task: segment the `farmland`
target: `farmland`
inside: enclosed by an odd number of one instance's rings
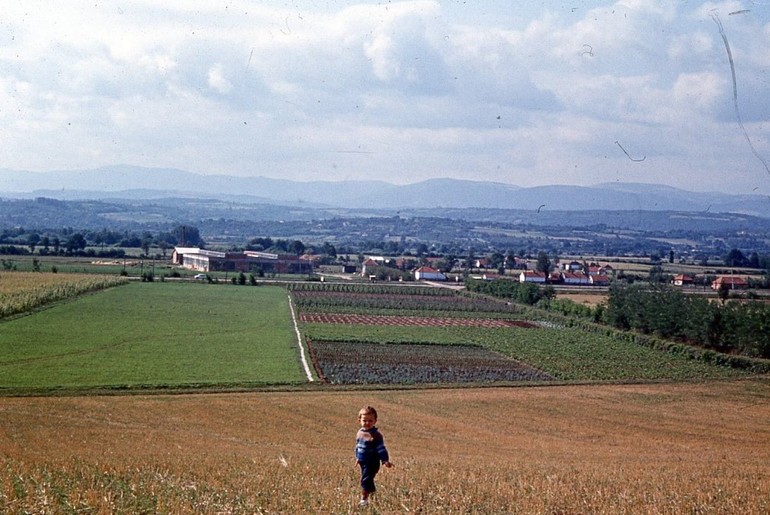
[[[0,334],[0,387],[20,389],[81,388],[166,387],[188,385],[237,385],[292,384],[303,380],[288,311],[288,300],[284,289],[272,287],[242,288],[196,284],[134,283],[51,307],[34,315],[3,322]]]
[[[74,297],[82,294],[99,290],[126,283],[124,278],[102,277],[85,274],[62,274],[48,273],[15,272],[0,274],[0,319],[13,315],[30,311],[44,305]]]
[[[60,396],[0,396],[0,512],[21,513],[346,513],[357,511],[358,473],[351,457],[356,413],[362,404],[375,404],[395,467],[381,473],[371,513],[766,513],[770,508],[769,387],[767,379],[637,345],[605,333],[591,333],[542,319],[506,303],[427,288],[350,286],[349,291],[328,293],[336,285],[292,284],[300,328],[321,378],[334,385],[307,385],[301,371],[285,287],[192,283],[133,283],[56,303],[33,314],[0,322],[0,391],[6,393],[68,393]],[[190,393],[190,387],[204,388],[206,395]]]
[[[284,392],[156,396],[0,398],[0,511],[18,513],[357,513],[358,478],[352,452],[357,410],[366,403],[378,407],[381,427],[395,466],[378,475],[378,492],[368,513],[719,513],[764,514],[770,510],[770,431],[770,387],[766,381],[723,381],[697,384],[585,385],[514,388]]]
[[[462,296],[449,290],[397,286],[305,285],[297,284],[291,288],[300,313],[301,328],[308,341],[313,360],[323,380],[335,383],[430,383],[452,381],[485,383],[501,381],[532,381],[557,379],[565,381],[628,381],[713,379],[742,377],[746,372],[694,360],[684,355],[665,353],[633,343],[604,332],[587,332],[578,328],[530,318],[522,309],[508,303],[477,296]],[[509,360],[496,361],[494,365],[463,367],[463,363],[472,363],[465,354],[472,348],[486,357],[493,353]],[[505,363],[510,367],[507,372],[500,371]],[[422,364],[418,367],[413,365],[416,359]],[[414,301],[423,298],[423,306]],[[386,363],[381,355],[389,356]],[[530,372],[520,373],[526,367]]]

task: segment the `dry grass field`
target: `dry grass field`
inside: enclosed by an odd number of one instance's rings
[[[561,299],[570,300],[578,304],[594,307],[607,301],[609,295],[605,292],[589,293],[565,292],[558,292],[555,298]]]
[[[0,398],[0,513],[435,513],[719,513],[764,514],[770,511],[770,382],[763,380],[690,384],[616,385],[414,390],[340,390],[184,395]],[[378,493],[369,509],[357,508],[357,470],[352,459],[357,410],[364,404],[376,405],[380,413],[379,423],[396,466],[378,475]]]

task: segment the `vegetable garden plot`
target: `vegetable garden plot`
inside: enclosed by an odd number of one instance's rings
[[[376,293],[360,292],[306,291],[291,291],[295,304],[305,311],[333,311],[342,307],[352,307],[369,310],[380,309],[409,309],[423,311],[452,311],[474,313],[490,313],[499,312],[512,313],[516,310],[511,306],[498,300],[470,297],[456,294],[446,295],[429,295],[410,293]]]
[[[527,321],[502,319],[451,318],[424,317],[414,316],[400,316],[326,313],[304,313],[300,313],[300,321],[307,323],[350,324],[367,325],[404,326],[433,327],[477,327],[490,328],[513,327],[538,328],[538,325]]]
[[[486,382],[507,381],[546,381],[555,379],[549,375],[511,358],[480,347],[464,345],[384,344],[318,341],[308,343],[314,364],[323,381],[335,384],[397,384]]]

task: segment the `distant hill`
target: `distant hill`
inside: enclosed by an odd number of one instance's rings
[[[242,177],[219,175],[202,175],[180,170],[126,166],[113,166],[89,170],[38,172],[0,170],[0,197],[13,198],[45,197],[63,200],[89,200],[112,199],[145,200],[169,198],[205,198],[245,204],[267,204],[325,208],[397,210],[402,209],[465,208],[564,211],[679,211],[712,213],[734,213],[770,218],[770,198],[762,195],[732,195],[717,193],[697,193],[661,185],[610,183],[591,186],[572,186],[556,185],[524,188],[502,183],[448,179],[432,179],[408,185],[396,185],[381,181],[322,181],[304,182],[256,177]]]

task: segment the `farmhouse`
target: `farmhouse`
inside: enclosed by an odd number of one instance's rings
[[[674,277],[672,282],[676,286],[691,286],[695,283],[693,277],[683,274],[679,274]]]
[[[591,285],[591,278],[585,274],[581,271],[582,272],[563,272],[561,275],[562,280],[565,285]]]
[[[735,276],[720,276],[715,279],[712,283],[711,288],[714,290],[718,290],[724,285],[730,289],[748,289],[748,284],[744,278]]]
[[[567,272],[576,272],[585,270],[583,264],[577,261],[572,261],[568,263],[561,263],[561,267]]]
[[[519,277],[519,281],[523,283],[527,282],[538,283],[546,283],[546,274],[542,272],[534,271],[522,271]]]
[[[416,280],[444,281],[448,278],[441,272],[431,267],[424,266],[415,270],[414,273]]]
[[[172,254],[172,263],[193,270],[204,272],[222,271],[227,272],[251,272],[301,274],[313,273],[313,264],[312,260],[303,259],[294,255],[285,255],[254,251],[234,252],[227,252],[213,251],[192,247],[176,247]]]
[[[369,274],[371,274],[373,269],[379,266],[383,266],[385,260],[379,262],[373,258],[367,258],[362,264],[361,277],[365,277]]]
[[[610,278],[606,275],[602,274],[603,275],[590,275],[589,277],[591,285],[598,286],[609,286],[610,282]]]

